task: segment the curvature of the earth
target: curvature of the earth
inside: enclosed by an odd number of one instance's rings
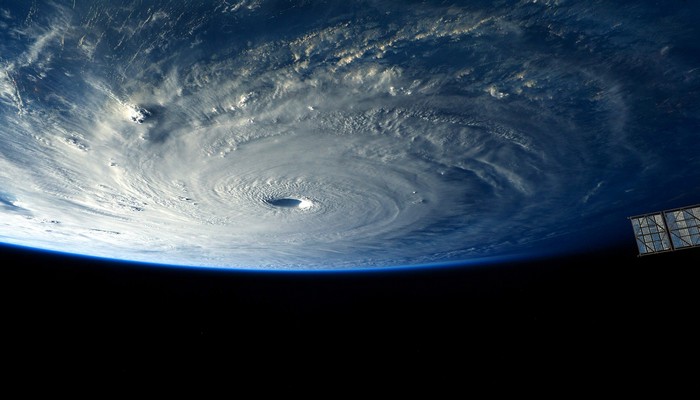
[[[700,77],[698,7],[694,2],[454,1],[69,1],[0,2],[0,242],[121,259],[198,266],[278,269],[365,268],[476,260],[493,257],[572,251],[624,239],[627,215],[700,200],[700,156],[697,150]]]

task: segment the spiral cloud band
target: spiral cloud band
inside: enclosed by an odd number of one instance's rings
[[[611,32],[612,18],[624,19],[624,14],[599,5],[592,9],[557,1],[504,1],[496,5],[421,3],[374,1],[324,4],[288,1],[160,1],[122,2],[40,2],[0,10],[0,217],[0,241],[30,246],[121,259],[188,265],[245,268],[349,268],[409,265],[489,257],[531,249],[543,238],[575,236],[572,221],[599,218],[607,202],[599,195],[608,190],[625,193],[639,177],[621,174],[649,154],[629,137],[630,125],[639,125],[622,70],[668,68],[670,77],[683,71],[661,57],[655,43],[634,40],[643,21],[623,21]],[[586,24],[570,25],[573,16]]]

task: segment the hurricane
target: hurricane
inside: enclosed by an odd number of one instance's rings
[[[69,1],[3,2],[0,6],[0,241],[36,248],[125,260],[205,267],[257,269],[341,269],[428,265],[587,247],[618,215],[654,198],[645,188],[658,174],[670,176],[666,182],[697,178],[698,157],[685,147],[659,149],[659,132],[673,125],[676,139],[696,135],[699,85],[698,60],[675,50],[674,43],[698,33],[679,7],[669,7],[662,19],[654,7],[601,2],[537,1],[456,2],[340,1]]]

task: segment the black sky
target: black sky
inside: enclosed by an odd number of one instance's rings
[[[572,367],[593,364],[600,380],[617,382],[631,370],[643,377],[663,366],[677,368],[676,360],[697,356],[698,275],[700,248],[638,258],[633,247],[623,247],[573,256],[526,262],[514,262],[482,267],[462,267],[370,273],[286,274],[223,272],[166,268],[111,262],[1,247],[2,267],[3,340],[17,371],[60,370],[65,361],[78,361],[86,371],[99,370],[126,377],[163,371],[222,372],[246,362],[247,368],[302,374],[298,364],[311,362],[318,374],[359,362],[377,373],[401,371],[415,377],[437,371],[445,380],[462,370],[475,369],[488,383],[540,374],[577,381],[582,375],[568,374]]]

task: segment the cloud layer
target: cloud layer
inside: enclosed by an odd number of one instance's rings
[[[42,3],[33,7],[1,10],[0,58],[0,214],[0,238],[8,242],[86,254],[174,264],[250,268],[331,268],[376,267],[472,259],[529,251],[543,238],[568,237],[577,242],[575,223],[603,223],[600,218],[645,176],[636,166],[655,163],[654,153],[634,134],[646,120],[638,118],[631,74],[667,73],[655,90],[667,93],[682,74],[697,86],[697,76],[688,77],[686,65],[659,52],[671,34],[641,18],[626,19],[627,9],[584,8],[559,1],[445,7],[425,1],[409,7],[400,2],[368,2],[319,6],[302,2],[185,2],[151,1],[114,6],[112,2]],[[270,199],[304,199],[310,207],[277,207]]]

